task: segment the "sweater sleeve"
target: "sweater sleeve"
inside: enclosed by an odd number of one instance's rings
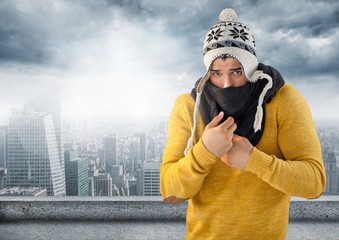
[[[281,89],[279,98],[277,118],[278,130],[278,145],[284,157],[284,160],[277,158],[276,156],[267,154],[257,148],[254,148],[248,164],[246,170],[255,174],[274,188],[288,195],[309,198],[317,198],[325,191],[326,183],[326,177],[321,154],[321,148],[317,134],[308,105],[305,100],[298,91],[291,87]]]
[[[184,155],[184,151],[191,133],[192,121],[192,111],[194,102],[189,95],[183,95],[177,99],[171,113],[168,126],[168,138],[166,148],[163,156],[163,160],[160,172],[160,188],[163,199],[169,203],[177,203],[194,196],[200,189],[203,183],[205,177],[209,172],[211,166],[216,162],[217,158],[205,148],[200,138],[190,150],[185,157]]]

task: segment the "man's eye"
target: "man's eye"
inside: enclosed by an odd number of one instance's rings
[[[240,70],[238,71],[233,71],[232,74],[235,75],[241,75],[242,73],[242,71]]]
[[[220,76],[222,74],[219,72],[212,72],[212,75],[215,76]]]

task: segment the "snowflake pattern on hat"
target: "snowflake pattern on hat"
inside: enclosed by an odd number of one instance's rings
[[[204,42],[203,53],[205,54],[211,50],[221,47],[235,47],[243,49],[247,51],[256,56],[255,49],[255,39],[246,26],[240,23],[236,22],[228,23],[224,22],[220,22],[211,28],[207,34]]]
[[[245,42],[250,40],[247,37],[247,35],[250,35],[243,29],[240,30],[234,26],[234,28],[229,30],[233,33],[228,36],[233,36],[233,39],[240,38]]]
[[[207,36],[208,36],[207,40],[205,40],[209,43],[212,39],[217,40],[219,39],[217,38],[224,36],[221,34],[225,31],[223,29],[222,31],[219,27],[216,31],[212,30],[210,32]]]

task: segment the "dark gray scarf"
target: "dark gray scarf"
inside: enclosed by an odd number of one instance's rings
[[[203,120],[206,125],[216,116],[222,111],[224,112],[224,119],[221,121],[225,121],[229,116],[233,117],[238,126],[235,133],[248,139],[254,147],[259,142],[263,133],[265,124],[265,103],[269,103],[276,93],[285,83],[280,73],[272,67],[259,63],[258,69],[271,76],[273,81],[273,86],[269,89],[264,98],[263,105],[264,114],[260,131],[254,132],[253,125],[257,109],[258,101],[260,95],[267,83],[267,79],[260,79],[254,83],[247,82],[244,86],[238,87],[219,88],[214,86],[210,81],[208,81],[202,93],[201,99],[200,110]],[[191,92],[192,97],[196,100],[196,89],[201,79],[196,82],[194,90],[193,88]]]

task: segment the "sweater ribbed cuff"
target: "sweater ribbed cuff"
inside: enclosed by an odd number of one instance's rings
[[[272,162],[272,157],[269,155],[261,151],[254,147],[249,161],[245,170],[253,173],[260,177],[268,173]]]
[[[199,164],[199,165],[204,166],[202,167],[208,166],[216,162],[217,158],[216,156],[208,151],[204,145],[201,139],[200,139],[197,144],[195,144],[191,151],[192,151],[192,154],[195,159]]]

